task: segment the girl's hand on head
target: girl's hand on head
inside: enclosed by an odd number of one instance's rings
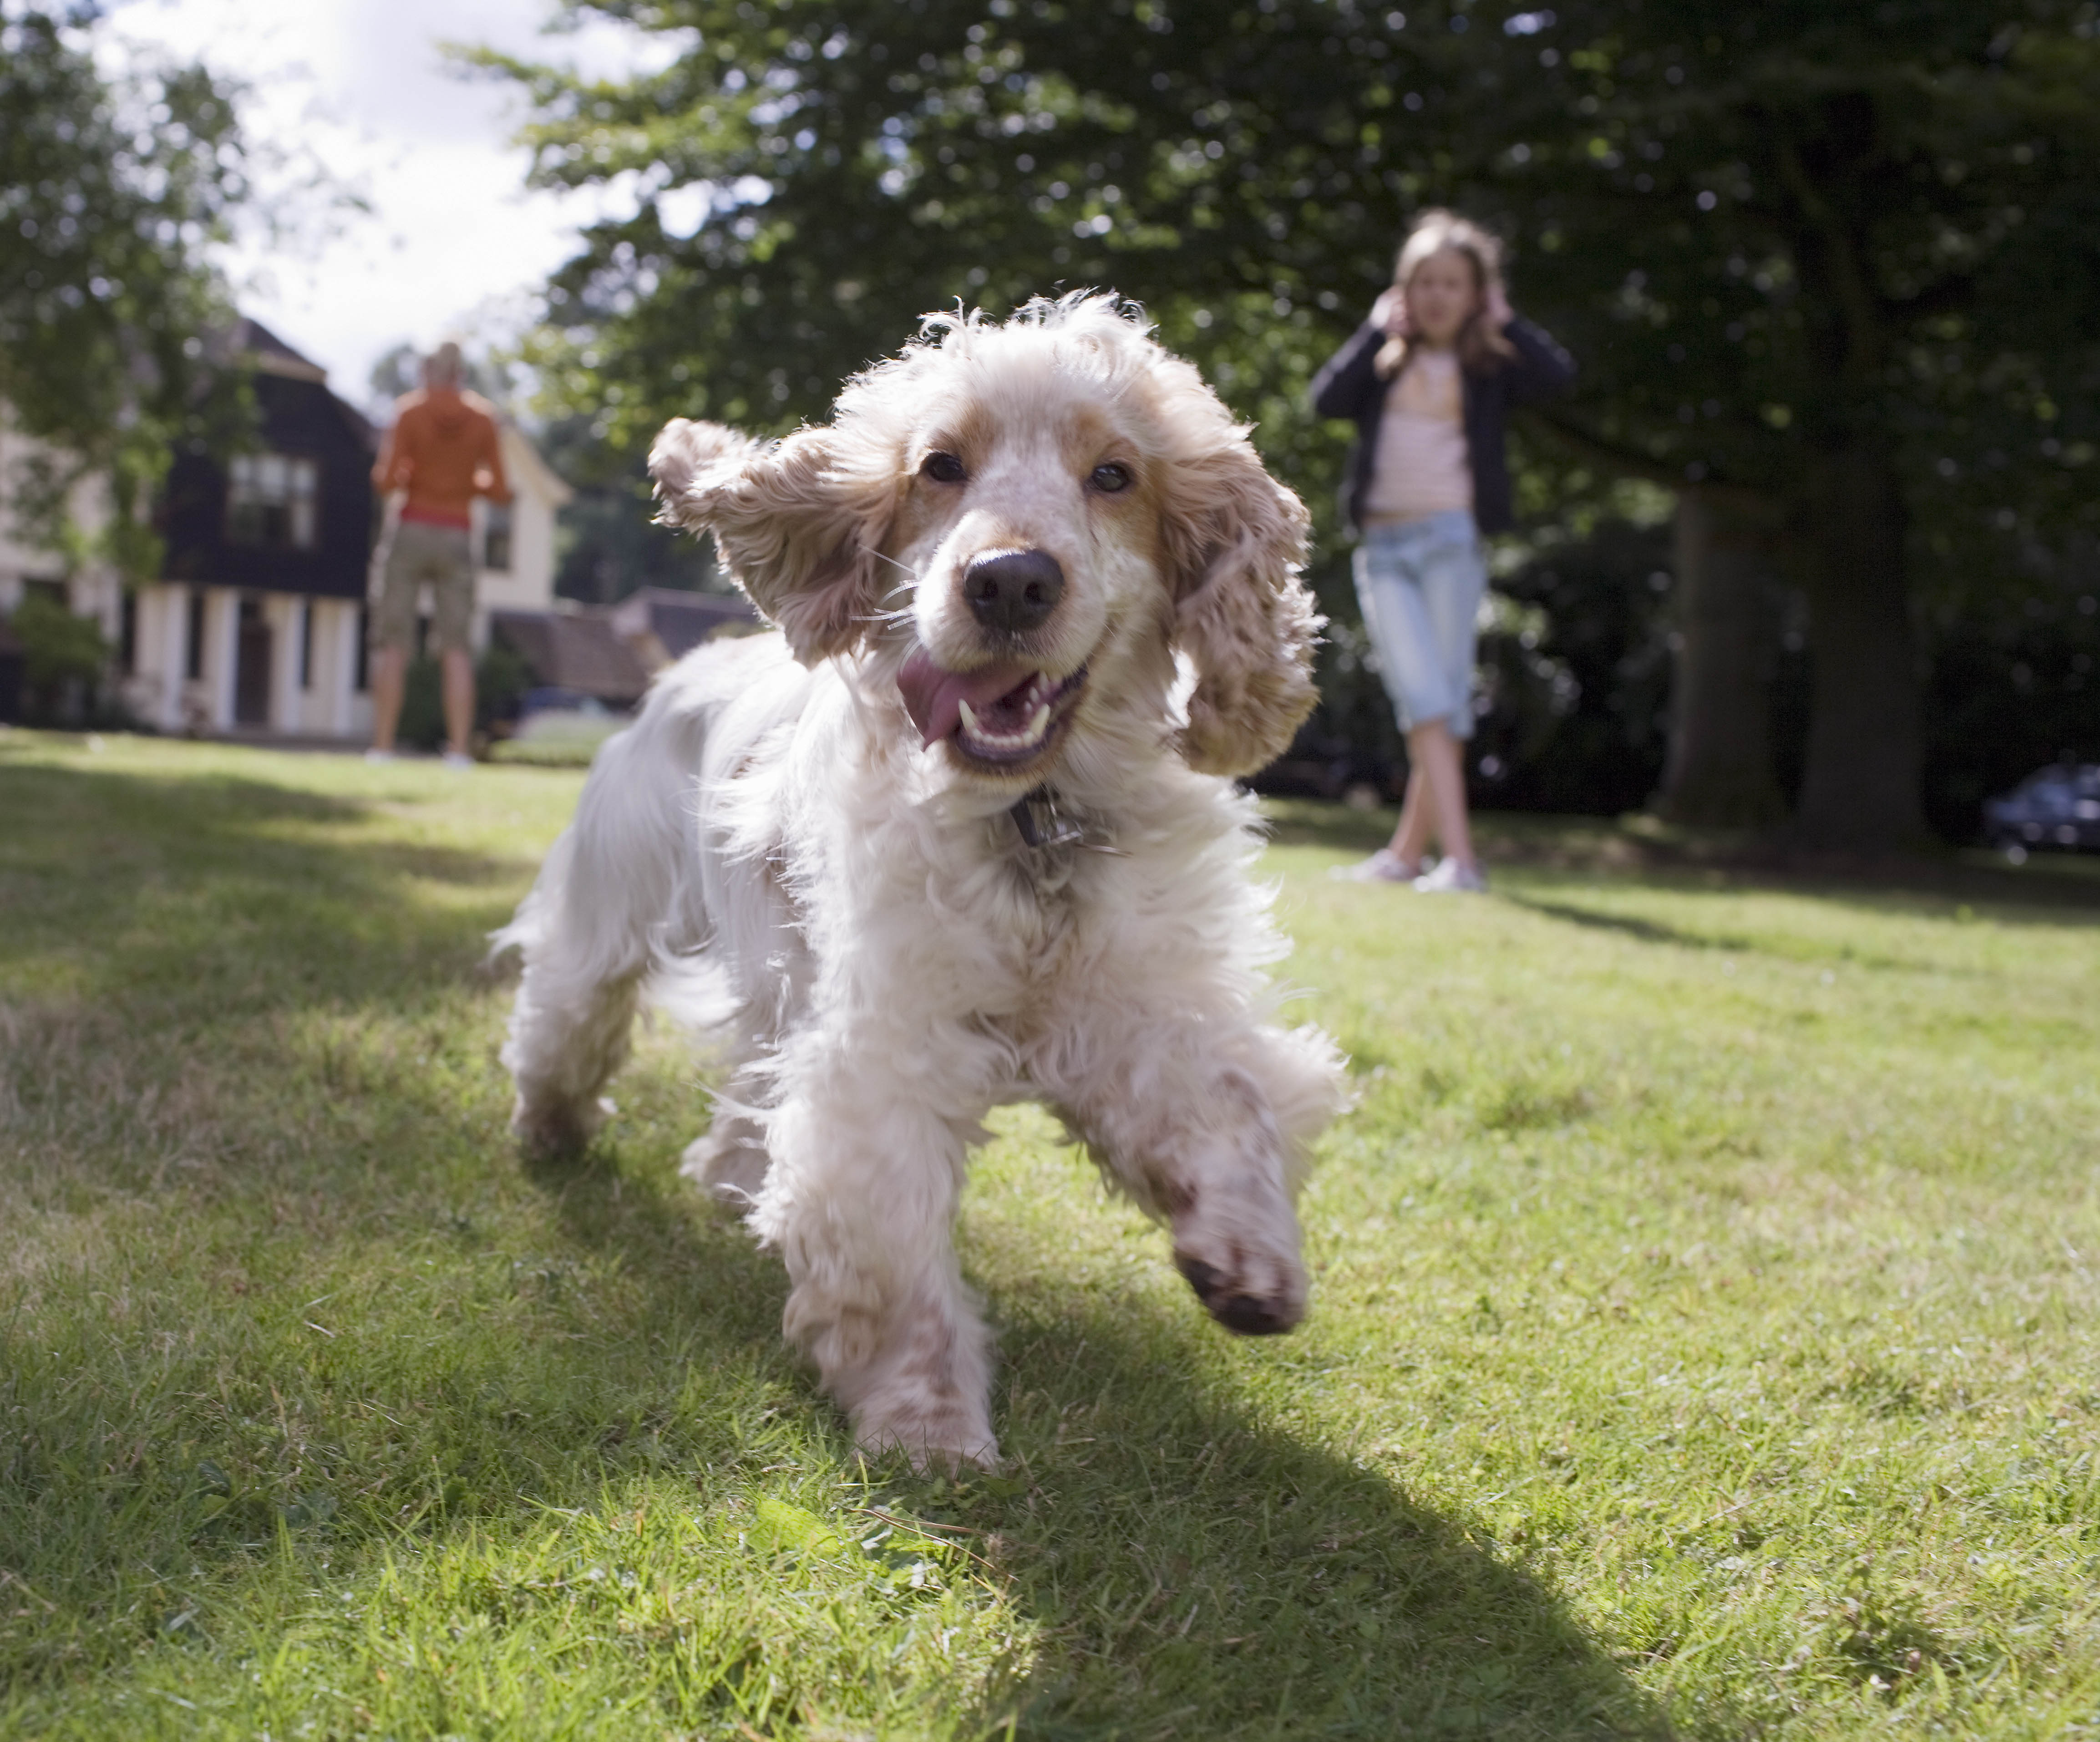
[[[1383,329],[1390,338],[1404,338],[1409,336],[1410,326],[1405,298],[1397,287],[1391,287],[1382,293],[1373,306],[1370,318],[1371,323]]]
[[[1491,329],[1498,333],[1507,328],[1515,317],[1506,289],[1498,280],[1489,284],[1485,300],[1484,312]]]

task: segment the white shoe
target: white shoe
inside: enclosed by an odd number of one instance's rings
[[[1487,893],[1488,883],[1484,872],[1476,866],[1467,866],[1448,856],[1439,862],[1432,871],[1414,880],[1413,888],[1419,893]]]
[[[476,765],[474,758],[465,753],[448,749],[443,755],[443,764],[447,769],[459,771],[470,770]]]
[[[1388,848],[1381,848],[1366,858],[1352,865],[1332,867],[1330,875],[1334,880],[1410,884],[1416,881],[1417,868],[1408,865]]]
[[[367,749],[364,753],[364,761],[372,764],[382,764],[391,763],[396,759],[395,752],[390,749],[382,749],[374,747]]]

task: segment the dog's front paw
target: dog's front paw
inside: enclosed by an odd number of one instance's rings
[[[1175,1219],[1175,1264],[1211,1315],[1228,1329],[1243,1336],[1289,1332],[1304,1318],[1308,1300],[1308,1281],[1298,1255],[1295,1221],[1286,1207],[1277,1206],[1286,1227],[1253,1233],[1225,1220],[1190,1215]]]
[[[520,1090],[514,1108],[510,1127],[528,1156],[536,1160],[558,1160],[575,1156],[587,1147],[602,1118],[602,1110],[595,1102],[580,1102],[565,1096],[533,1095]]]
[[[960,1401],[935,1401],[924,1405],[856,1412],[854,1421],[855,1444],[872,1457],[901,1451],[919,1474],[957,1476],[971,1469],[995,1472],[1000,1466],[999,1453],[990,1424],[982,1410]]]

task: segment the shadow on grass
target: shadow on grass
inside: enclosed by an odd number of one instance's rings
[[[1780,889],[1842,901],[1872,903],[1879,895],[1991,904],[2003,910],[2100,911],[2100,863],[2089,856],[2036,854],[2018,868],[1978,853],[1944,849],[1873,857],[1817,851],[1744,833],[1668,827],[1641,817],[1616,818],[1480,811],[1471,819],[1482,856],[1488,863],[1541,871],[1612,876],[1670,887]],[[1392,827],[1392,812],[1357,812],[1340,803],[1294,798],[1264,801],[1271,838],[1279,845],[1358,854],[1385,845]]]
[[[86,1006],[146,999],[190,1007],[205,1021],[223,1014],[231,997],[249,1013],[324,1001],[417,1003],[480,973],[487,930],[505,920],[530,874],[529,863],[423,843],[358,838],[374,805],[260,780],[223,775],[161,778],[100,770],[0,765],[0,809],[10,820],[0,850],[0,977],[62,958],[71,994]],[[487,895],[463,913],[412,898],[418,880]]]
[[[1005,1475],[990,1482],[929,1483],[894,1466],[876,1474],[889,1504],[956,1530],[1008,1585],[1009,1598],[1043,1630],[1044,1647],[1030,1676],[977,1716],[985,1734],[1053,1742],[1126,1742],[1193,1735],[1498,1735],[1556,1739],[1666,1735],[1663,1717],[1538,1579],[1505,1561],[1478,1530],[1335,1449],[1308,1443],[1252,1405],[1220,1361],[1225,1336],[1188,1303],[1185,1312],[1057,1290],[1054,1257],[1043,1254],[1043,1282],[994,1292],[989,1305],[1003,1324],[995,1420],[1008,1458]],[[576,1239],[615,1250],[662,1295],[651,1311],[801,1394],[790,1404],[845,1455],[845,1427],[801,1372],[787,1379],[776,1336],[786,1285],[776,1264],[723,1224],[698,1232],[675,1200],[598,1161],[534,1171]],[[721,1442],[693,1449],[708,1462],[759,1465],[765,1449]]]
[[[462,996],[479,985],[483,930],[504,916],[526,873],[518,863],[356,839],[366,807],[251,780],[179,781],[11,769],[0,798],[24,831],[0,862],[15,924],[0,930],[0,969],[71,950],[106,1044],[130,1047],[145,1074],[209,1065],[224,1074],[220,1121],[249,1131],[216,1166],[214,1239],[273,1253],[293,1283],[324,1246],[444,1253],[427,1338],[296,1325],[284,1314],[307,1293],[165,1295],[159,1365],[132,1362],[83,1300],[73,1327],[80,1366],[10,1348],[12,1462],[0,1508],[0,1562],[38,1585],[38,1636],[9,1643],[10,1674],[70,1678],[126,1661],[178,1604],[152,1566],[210,1565],[231,1582],[262,1575],[287,1528],[309,1530],[334,1582],[386,1558],[550,1507],[598,1507],[623,1475],[665,1470],[762,1475],[783,1442],[844,1446],[844,1429],[777,1341],[784,1283],[776,1263],[693,1205],[661,1155],[605,1147],[576,1166],[532,1172],[560,1232],[550,1250],[491,1246],[465,1211],[448,1234],[432,1217],[481,1179],[508,1193],[520,1166],[496,1132],[505,1094],[493,1058],[467,1062],[450,1084],[414,1065],[338,1083],[339,1121],[288,1126],[275,1083],[312,1077],[315,1059],[276,1017],[311,1007],[395,1012]],[[1024,1480],[942,1490],[898,1474],[889,1485],[902,1502],[963,1525],[1046,1636],[1014,1732],[1052,1742],[1190,1735],[1462,1734],[1561,1738],[1660,1732],[1659,1718],[1553,1594],[1457,1518],[1266,1417],[1220,1368],[1216,1333],[1196,1317],[1058,1291],[1049,1280],[994,1301],[1007,1323],[999,1423]],[[50,1151],[96,1161],[66,1122],[95,1061],[83,1048],[24,1107]],[[472,902],[433,907],[411,885],[435,877],[475,893]],[[186,1213],[179,1175],[155,1197],[169,1218]],[[618,1295],[627,1333],[609,1336],[599,1302]],[[283,1219],[284,1200],[304,1194],[311,1217]]]
[[[1739,954],[1754,951],[1757,946],[1745,937],[1722,934],[1705,935],[1635,915],[1606,913],[1572,904],[1533,896],[1502,892],[1502,898],[1510,905],[1545,917],[1587,928],[1601,930],[1650,944]]]
[[[988,1505],[968,1521],[1000,1543],[1023,1603],[1048,1629],[1052,1648],[1021,1705],[1019,1735],[1057,1742],[1159,1736],[1298,1734],[1371,1739],[1403,1734],[1564,1737],[1662,1734],[1661,1718],[1540,1581],[1504,1561],[1473,1528],[1334,1449],[1308,1443],[1250,1406],[1230,1384],[1194,1377],[1219,1363],[1199,1341],[1222,1334],[1199,1321],[1105,1313],[1099,1303],[1068,1301],[1008,1342],[1010,1400],[1001,1428],[1033,1480],[1027,1501]]]

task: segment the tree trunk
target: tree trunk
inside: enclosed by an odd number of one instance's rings
[[[1811,475],[1807,519],[1807,590],[1810,609],[1812,683],[1806,771],[1794,828],[1804,845],[1870,852],[1913,848],[1927,839],[1921,800],[1922,739],[1917,646],[1909,608],[1905,559],[1906,517],[1897,479],[1886,453],[1860,446],[1828,456]]]
[[[1668,756],[1656,810],[1670,821],[1709,826],[1758,827],[1778,821],[1785,813],[1771,755],[1767,687],[1776,625],[1767,571],[1771,531],[1768,517],[1696,489],[1679,494],[1674,533],[1677,604]]]

